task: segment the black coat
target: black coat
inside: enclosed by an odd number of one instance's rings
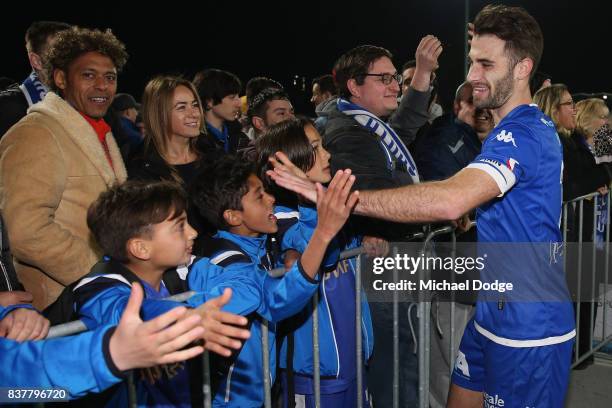
[[[609,184],[611,179],[606,164],[596,164],[594,157],[589,149],[583,136],[575,132],[570,136],[560,136],[563,149],[563,160],[564,164],[563,177],[563,200],[566,201],[595,192],[599,188]],[[577,242],[579,237],[579,225],[580,221],[579,206],[569,204],[568,209],[568,229],[567,238],[568,242]],[[593,224],[593,206],[594,200],[585,200],[583,206],[583,242],[592,242]]]
[[[128,180],[157,181],[175,181],[172,172],[172,168],[168,165],[155,148],[151,147],[147,149],[143,143],[138,151],[134,153],[127,166]],[[187,214],[189,222],[196,230],[200,236],[207,235],[212,235],[217,230],[201,216],[189,200],[188,205]],[[219,156],[224,154],[224,152],[209,144],[204,140],[198,140],[198,150],[202,155],[199,160],[195,163],[196,171],[195,177],[199,177],[199,169],[200,165]],[[183,186],[188,193],[190,188],[190,184],[184,183]]]
[[[428,131],[423,138],[416,140],[414,148],[414,157],[422,179],[426,181],[447,179],[469,165],[481,151],[482,145],[476,133],[472,127],[456,118],[455,114],[448,114],[435,119]]]
[[[323,138],[324,147],[331,154],[330,165],[331,175],[335,174],[340,169],[351,169],[356,178],[353,188],[359,190],[369,190],[401,187],[413,183],[412,178],[402,163],[395,162],[393,168],[389,168],[385,151],[381,146],[377,135],[372,133],[351,118],[338,110],[334,110],[328,117]],[[400,241],[409,234],[421,230],[419,226],[384,221],[370,217],[352,216],[349,224],[357,234],[381,237],[391,241]]]
[[[28,107],[28,103],[23,93],[19,87],[19,84],[13,84],[6,89],[0,92],[0,138],[15,124],[26,115]]]
[[[230,154],[234,154],[248,146],[250,141],[246,134],[242,132],[242,126],[238,120],[226,123],[228,130],[229,141],[228,152]],[[223,143],[217,139],[214,135],[208,132],[203,137],[204,141],[208,147],[218,149],[221,153],[225,152],[225,147]]]

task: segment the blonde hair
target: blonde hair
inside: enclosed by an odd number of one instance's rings
[[[561,103],[562,97],[565,92],[569,92],[567,86],[559,83],[560,84],[553,84],[548,87],[538,90],[534,96],[533,100],[539,107],[542,111],[552,119],[556,126],[558,133],[563,136],[568,136],[571,134],[572,130],[560,126],[558,118],[559,108],[559,104]]]
[[[588,138],[592,137],[596,129],[594,124],[594,120],[603,115],[607,111],[609,112],[608,108],[604,101],[598,98],[590,98],[581,101],[576,104],[577,113],[576,118],[577,127],[576,128],[581,134]]]
[[[149,81],[145,88],[142,100],[142,110],[143,122],[145,129],[145,149],[149,151],[153,147],[171,169],[173,177],[176,181],[181,181],[173,166],[169,163],[168,156],[168,144],[170,136],[172,124],[173,97],[175,91],[179,86],[183,86],[187,88],[191,91],[198,103],[201,118],[200,131],[204,133],[204,117],[201,102],[198,94],[193,84],[188,80],[180,77],[170,76],[158,76]],[[197,138],[194,138],[189,141],[189,148],[199,156],[201,156],[196,147]]]

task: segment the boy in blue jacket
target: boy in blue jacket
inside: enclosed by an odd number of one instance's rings
[[[268,352],[270,363],[270,380],[273,384],[276,368],[276,349],[275,345],[276,323],[299,312],[311,298],[319,284],[318,273],[329,244],[344,224],[357,200],[357,194],[349,192],[355,178],[339,183],[334,179],[325,193],[319,184],[320,203],[317,207],[318,219],[314,228],[308,234],[308,243],[303,244],[303,254],[291,268],[281,277],[272,277],[269,273],[272,269],[282,265],[269,249],[268,235],[277,232],[277,221],[274,215],[274,198],[266,192],[251,163],[245,163],[230,156],[225,156],[204,169],[203,174],[193,186],[191,197],[200,213],[220,230],[203,250],[211,263],[224,267],[221,274],[206,273],[196,265],[188,276],[190,287],[197,290],[234,281],[239,277],[251,279],[256,284],[234,289],[234,296],[224,310],[250,317],[251,336],[237,355],[233,358],[213,364],[214,407],[262,407],[264,400],[264,381],[262,343],[262,327],[265,321],[269,321]]]
[[[107,324],[116,324],[126,307],[132,281],[143,285],[145,296],[141,311],[144,320],[148,320],[170,309],[177,307],[180,303],[162,300],[168,296],[188,289],[185,283],[187,268],[177,266],[190,264],[193,241],[197,234],[186,221],[186,199],[183,191],[177,184],[168,182],[147,183],[141,182],[128,182],[114,187],[103,193],[89,208],[87,221],[93,235],[108,259],[95,265],[90,273],[72,287],[76,311],[83,322],[91,329]],[[190,376],[184,363],[154,367],[139,371],[135,377],[138,405],[143,406],[170,406],[187,407],[197,402],[200,395],[190,390],[201,389],[199,384],[195,384],[195,376]],[[235,339],[247,338],[250,332],[229,325],[246,325],[246,318],[219,311],[212,313],[209,302],[202,304],[206,297],[212,297],[201,293],[187,300],[188,306],[198,307],[187,314],[202,313],[205,330],[202,336],[208,349],[227,355],[230,351],[222,347],[239,348],[241,343]],[[127,387],[121,385],[108,402],[109,406],[125,405],[127,401]]]
[[[140,319],[139,312],[143,297],[143,289],[137,283],[133,288],[127,305],[118,326],[104,325],[95,330],[70,337],[21,343],[12,339],[0,338],[0,366],[4,368],[0,373],[0,387],[8,387],[16,389],[39,388],[63,388],[67,394],[53,393],[58,398],[77,398],[89,392],[99,392],[125,379],[129,369],[181,361],[194,357],[203,351],[202,346],[192,346],[187,349],[182,349],[202,336],[201,316],[196,314],[176,322],[187,314],[187,309],[183,307],[173,309],[151,321],[145,323]],[[29,306],[21,304],[6,308],[0,307],[0,325],[4,326],[16,310],[30,311]],[[40,322],[35,314],[25,314],[27,321],[22,321],[22,326],[39,326]],[[219,307],[223,304],[216,300]]]

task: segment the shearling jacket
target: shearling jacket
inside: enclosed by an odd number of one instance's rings
[[[53,92],[49,92],[43,101],[31,107],[27,115],[8,131],[0,142],[0,206],[7,228],[14,256],[17,273],[26,290],[33,294],[35,307],[42,309],[54,301],[64,287],[87,273],[102,255],[93,240],[87,227],[86,216],[88,207],[100,194],[115,183],[126,181],[126,170],[115,140],[110,132],[105,136],[112,162],[111,166],[95,131],[77,110]]]

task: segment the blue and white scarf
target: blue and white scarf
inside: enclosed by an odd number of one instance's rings
[[[20,86],[20,88],[24,94],[28,103],[29,107],[39,102],[44,98],[48,91],[48,89],[39,79],[37,74],[33,71],[24,81]]]
[[[408,149],[393,129],[379,118],[365,109],[342,98],[338,98],[337,104],[338,110],[351,117],[362,126],[379,136],[379,141],[387,156],[388,164],[389,169],[393,169],[393,161],[392,157],[394,157],[400,162],[404,164],[415,185],[420,182],[418,171],[415,163]]]

